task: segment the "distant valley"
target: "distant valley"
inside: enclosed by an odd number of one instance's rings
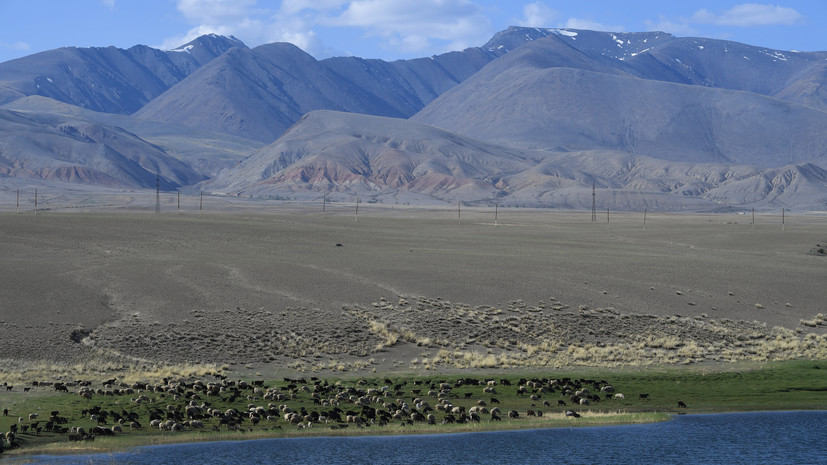
[[[250,48],[235,38],[209,35],[167,52],[139,45],[128,49],[66,47],[0,63],[0,191],[35,187],[128,190],[154,189],[158,178],[164,191],[189,190],[221,195],[304,200],[354,200],[396,204],[452,204],[591,209],[593,185],[599,192],[600,207],[619,210],[716,211],[751,208],[827,211],[827,52],[789,52],[705,38],[679,38],[662,32],[628,33],[510,27],[482,46],[425,58],[389,62],[352,57],[317,60],[291,44],[279,43]]]

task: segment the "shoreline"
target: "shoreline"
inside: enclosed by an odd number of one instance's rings
[[[100,454],[126,452],[131,449],[169,445],[220,442],[238,442],[258,440],[336,437],[363,437],[441,435],[562,428],[582,428],[606,426],[619,426],[670,421],[677,413],[642,413],[617,413],[618,416],[640,417],[640,421],[607,421],[605,415],[610,417],[614,414],[602,414],[595,417],[585,413],[577,423],[562,424],[568,420],[550,419],[556,424],[543,426],[544,420],[531,420],[527,423],[519,424],[510,422],[497,425],[487,424],[459,425],[447,426],[448,430],[436,431],[427,427],[417,427],[394,430],[376,427],[369,430],[331,430],[324,426],[317,427],[317,431],[300,431],[269,434],[265,431],[245,432],[215,432],[185,433],[180,436],[170,436],[156,437],[149,441],[140,441],[141,438],[118,438],[114,440],[133,439],[138,440],[133,444],[98,447],[98,444],[107,442],[108,438],[102,438],[85,447],[59,448],[54,452],[48,445],[40,449],[34,449],[17,452],[13,451],[8,457],[23,458],[30,456],[59,456]],[[212,439],[207,436],[217,436]],[[644,421],[645,417],[652,417]]]
[[[223,442],[232,443],[286,439],[335,438],[363,438],[393,436],[429,436],[538,430],[567,428],[571,429],[603,427],[617,427],[668,422],[679,416],[731,415],[754,413],[807,412],[827,412],[823,409],[794,409],[792,410],[764,410],[728,411],[697,413],[660,413],[650,421],[612,422],[593,424],[577,424],[545,426],[539,424],[529,424],[521,426],[489,428],[479,427],[462,430],[436,432],[425,429],[419,429],[394,432],[388,431],[382,432],[375,429],[368,432],[341,432],[332,435],[330,430],[316,434],[304,434],[268,435],[251,433],[259,437],[219,438],[210,439],[181,437],[177,438],[169,437],[154,443],[142,443],[112,447],[48,450],[48,449],[28,451],[24,454],[9,455],[10,463],[26,463],[27,458],[41,457],[56,458],[67,456],[79,456],[128,453],[137,449],[167,446],[203,444]],[[230,436],[225,433],[214,433],[219,436]],[[236,433],[242,435],[248,433]]]
[[[409,425],[373,423],[343,423],[345,418],[327,423],[307,421],[292,423],[280,418],[274,423],[264,422],[258,427],[248,420],[242,423],[240,432],[223,426],[217,431],[219,423],[214,418],[200,428],[188,427],[182,432],[163,431],[145,424],[143,429],[134,430],[124,427],[124,432],[111,436],[97,436],[93,442],[68,442],[65,435],[21,436],[23,448],[14,450],[6,449],[5,457],[24,457],[36,455],[71,455],[114,452],[139,447],[182,443],[311,437],[350,437],[425,434],[449,434],[492,431],[626,425],[667,421],[680,414],[715,414],[769,411],[822,411],[827,403],[827,390],[821,368],[827,361],[807,361],[779,362],[757,367],[721,367],[713,371],[680,367],[662,367],[658,370],[644,369],[624,372],[577,370],[557,374],[573,379],[590,375],[598,379],[605,378],[628,394],[626,400],[608,400],[591,405],[553,406],[542,407],[539,418],[525,413],[536,407],[527,397],[516,394],[519,374],[502,375],[496,395],[502,408],[502,421],[494,422],[487,415],[478,422],[444,424],[447,415],[440,412],[436,424],[428,425],[422,419]],[[73,418],[68,425],[92,425],[79,414],[79,409],[101,404],[108,409],[133,409],[126,404],[136,394],[126,394],[114,397],[98,396],[90,401],[73,394],[47,394],[42,392],[15,410],[14,417],[0,417],[0,421],[16,421],[17,412],[60,410]],[[457,405],[476,406],[484,385],[459,385],[465,377],[433,375],[429,377],[397,377],[394,381],[410,388],[446,380],[455,387],[450,398]],[[338,387],[344,392],[355,388],[374,389],[382,383],[382,378],[330,378],[314,381]],[[316,410],[311,394],[300,389],[286,402],[296,410]],[[162,395],[156,401],[158,406],[174,404],[174,398]],[[281,383],[273,381],[265,384],[283,392],[288,381]],[[569,399],[558,394],[547,393],[541,399]],[[649,395],[644,399],[633,394],[645,389]],[[577,411],[581,417],[571,418],[565,411]],[[520,412],[517,418],[509,418],[508,410]],[[219,409],[232,408],[232,403],[221,403]],[[246,406],[250,401],[245,397],[240,402]],[[684,402],[690,407],[685,409],[677,406]],[[268,404],[262,398],[255,405]],[[412,400],[411,393],[401,396]],[[345,410],[354,409],[342,403]],[[41,443],[30,443],[36,437]],[[381,409],[381,401],[374,405]],[[433,397],[428,401],[436,405]]]

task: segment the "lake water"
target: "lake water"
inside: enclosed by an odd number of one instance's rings
[[[673,421],[655,424],[474,433],[405,436],[311,438],[216,442],[142,447],[119,453],[76,456],[29,456],[33,463],[64,464],[206,464],[380,464],[385,465],[406,464],[539,464],[543,463],[594,464],[770,464],[827,465],[827,411],[795,411],[676,416]]]

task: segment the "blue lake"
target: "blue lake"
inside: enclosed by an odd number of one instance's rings
[[[672,421],[654,424],[602,427],[549,429],[497,432],[404,436],[308,438],[217,442],[141,447],[118,453],[75,456],[28,456],[29,463],[58,464],[221,464],[386,464],[539,464],[543,463],[592,464],[770,464],[827,465],[827,411],[795,411],[676,416]]]

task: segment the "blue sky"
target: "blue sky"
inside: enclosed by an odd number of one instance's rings
[[[387,60],[427,56],[484,44],[494,33],[511,25],[589,29],[622,32],[662,30],[680,36],[697,36],[731,40],[771,48],[802,51],[827,50],[827,0],[805,0],[766,2],[711,0],[668,1],[604,0],[559,1],[493,0],[80,0],[0,0],[0,62],[63,46],[113,46],[124,48],[139,44],[162,48],[173,48],[206,33],[234,35],[251,47],[271,42],[284,41],[294,43],[318,59],[340,55],[353,55]]]

